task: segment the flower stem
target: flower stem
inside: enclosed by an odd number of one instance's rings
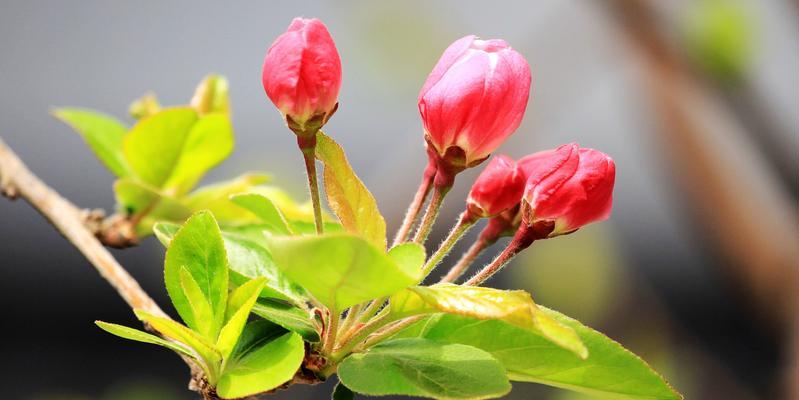
[[[444,197],[452,186],[435,186],[433,190],[433,194],[419,227],[413,240],[416,243],[423,244],[431,231],[442,205]]]
[[[401,226],[396,235],[392,244],[392,247],[396,246],[408,240],[408,237],[413,226],[419,214],[430,191],[432,182],[435,174],[435,165],[431,162],[425,169],[422,180],[412,201],[406,213]]]
[[[488,247],[492,244],[487,240],[482,237],[480,237],[463,255],[460,259],[448,272],[445,277],[441,279],[440,283],[454,282],[458,280],[479,255]]]
[[[464,285],[471,286],[478,286],[487,280],[499,271],[517,254],[531,245],[535,240],[545,238],[551,232],[554,225],[549,225],[544,227],[532,226],[522,223],[509,244],[493,261],[482,269],[474,276],[464,283]]]
[[[339,323],[341,318],[339,311],[332,311],[328,319],[328,323],[325,330],[325,336],[323,342],[323,346],[321,352],[323,355],[327,355],[331,354],[334,347],[337,335]]]
[[[450,251],[455,244],[460,240],[477,221],[477,219],[468,211],[464,211],[456,224],[452,229],[447,237],[440,246],[423,267],[423,276],[427,277]]]
[[[391,322],[388,312],[383,312],[363,326],[353,334],[348,336],[345,342],[341,343],[340,347],[336,349],[332,357],[334,362],[344,356],[345,356],[372,334],[386,325]]]
[[[302,152],[306,169],[310,194],[313,207],[315,227],[318,234],[323,233],[323,225],[321,209],[320,193],[318,183],[315,158],[316,136],[315,135],[307,137],[302,136],[298,136],[298,144]]]
[[[407,318],[387,327],[386,328],[371,335],[363,342],[363,344],[353,349],[357,350],[363,348],[368,348],[393,335],[423,318],[428,315],[419,315]]]
[[[351,307],[348,311],[346,316],[340,326],[339,331],[339,338],[342,338],[342,335],[347,333],[352,327],[359,318],[363,305],[359,304]]]

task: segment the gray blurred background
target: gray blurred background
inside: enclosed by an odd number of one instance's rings
[[[302,162],[292,135],[262,91],[259,72],[266,49],[295,16],[318,17],[327,24],[340,50],[344,73],[339,109],[325,130],[344,146],[354,167],[376,197],[393,233],[414,191],[426,160],[416,102],[419,88],[445,46],[465,34],[503,38],[527,58],[534,74],[531,100],[522,127],[499,151],[516,157],[571,141],[606,152],[616,160],[618,171],[613,219],[565,237],[536,244],[493,282],[498,286],[528,289],[539,303],[561,310],[605,332],[647,359],[690,399],[798,399],[799,313],[793,311],[797,262],[797,195],[799,188],[799,0],[614,1],[544,0],[534,1],[269,1],[206,2],[2,1],[0,9],[0,135],[42,179],[79,206],[113,209],[112,179],[72,130],[47,114],[55,106],[82,106],[126,118],[128,103],[151,89],[164,105],[187,103],[198,80],[212,71],[229,77],[237,144],[235,154],[206,178],[207,182],[229,178],[250,170],[266,170],[299,199],[305,198]],[[186,368],[176,356],[154,347],[124,342],[100,331],[92,323],[96,319],[136,325],[130,310],[89,264],[26,203],[0,200],[0,302],[4,304],[0,372],[5,399],[189,399]],[[152,237],[136,248],[114,252],[162,306],[169,307],[162,280],[163,249]],[[459,212],[474,171],[460,175],[430,242],[440,241]],[[576,399],[581,397],[531,384],[516,384],[508,399]],[[295,387],[274,398],[317,399],[326,397],[331,383],[322,388]]]

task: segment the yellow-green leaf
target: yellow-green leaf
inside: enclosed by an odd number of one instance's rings
[[[114,117],[95,111],[76,108],[61,108],[53,111],[55,117],[69,125],[80,135],[102,163],[114,174],[119,177],[131,176],[132,172],[123,154],[123,139],[127,132],[127,127]]]
[[[334,140],[320,132],[317,133],[316,157],[324,164],[324,185],[329,205],[347,231],[361,235],[381,249],[386,248],[386,226],[384,218],[380,213],[376,202],[373,196],[352,169],[343,150]]]
[[[206,172],[220,163],[229,156],[233,149],[234,143],[233,129],[228,114],[215,113],[203,116],[193,125],[180,150],[180,154],[163,186],[165,190],[179,194],[187,193]]]
[[[251,310],[257,299],[259,294],[265,283],[265,279],[259,278],[250,281],[239,287],[232,292],[228,300],[228,305],[226,313],[225,323],[219,335],[216,346],[217,350],[221,353],[223,359],[227,359],[237,342],[246,323]]]
[[[393,296],[390,302],[390,311],[396,319],[412,315],[431,314],[441,312],[467,316],[478,319],[494,319],[503,321],[541,335],[556,344],[573,352],[583,358],[588,357],[588,351],[573,329],[562,324],[540,311],[528,293],[520,290],[510,291],[483,287],[463,286],[448,284],[439,284],[430,287],[420,286],[409,288]]]
[[[177,342],[171,342],[151,334],[132,328],[116,324],[99,321],[95,321],[96,325],[105,331],[119,337],[139,342],[159,345],[190,357],[196,360],[197,355],[187,347]]]
[[[216,388],[218,395],[225,399],[234,399],[258,394],[275,388],[290,380],[299,368],[305,356],[304,344],[300,336],[291,332],[259,345],[229,363],[223,373]]]
[[[373,299],[391,295],[417,282],[421,274],[419,268],[395,262],[391,257],[360,236],[342,233],[336,233],[312,236],[272,236],[267,238],[269,250],[275,263],[289,279],[303,287],[321,303],[333,310],[343,310],[351,306]]]
[[[143,181],[155,187],[161,188],[169,178],[178,163],[187,140],[198,117],[196,111],[187,107],[165,109],[151,116],[141,119],[126,136],[123,143],[123,150],[125,157],[135,174]]]

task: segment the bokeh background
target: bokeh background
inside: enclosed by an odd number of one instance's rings
[[[292,136],[262,91],[259,74],[265,50],[295,16],[319,17],[329,26],[341,54],[345,74],[339,110],[326,130],[347,149],[351,162],[377,198],[393,232],[414,192],[425,161],[415,96],[444,47],[465,34],[504,38],[528,59],[534,75],[531,99],[522,127],[499,151],[516,157],[571,141],[606,152],[615,158],[618,170],[613,219],[559,239],[537,243],[493,281],[497,286],[528,289],[539,303],[561,310],[610,335],[652,363],[689,399],[799,399],[799,308],[797,304],[799,152],[799,0],[656,0],[422,1],[269,1],[205,2],[3,1],[0,7],[0,135],[42,179],[79,206],[113,209],[112,176],[99,165],[77,134],[47,114],[54,105],[91,107],[125,118],[129,102],[152,89],[164,104],[187,103],[197,82],[210,71],[226,75],[230,80],[237,148],[233,156],[205,180],[227,179],[247,170],[267,170],[297,198],[304,198],[303,167]],[[1,200],[0,205],[0,302],[3,306],[0,375],[4,399],[189,399],[186,368],[176,356],[155,347],[124,342],[95,328],[94,319],[137,324],[126,305],[79,254],[26,203]],[[163,307],[169,305],[162,281],[163,248],[151,237],[139,247],[114,253]],[[462,208],[467,186],[477,171],[461,175],[429,243],[438,243]],[[577,399],[583,397],[530,384],[516,384],[508,399]],[[273,398],[325,399],[331,383],[315,388],[295,387]]]

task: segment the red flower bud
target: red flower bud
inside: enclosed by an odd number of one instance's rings
[[[615,164],[609,156],[597,150],[579,147],[575,142],[554,149],[533,154],[520,160],[519,164],[527,176],[527,181],[523,199],[524,223],[531,227],[540,222],[555,223],[549,237],[572,232],[589,223],[606,219],[610,216],[612,201],[612,194],[615,178]]]
[[[495,156],[478,177],[472,187],[467,200],[467,209],[474,217],[485,218],[493,217],[519,204],[525,187],[525,176],[523,172],[513,159],[504,155]]]
[[[340,58],[332,38],[324,24],[317,19],[295,18],[286,31],[275,40],[269,49],[264,60],[262,75],[263,86],[269,98],[288,119],[291,128],[293,123],[298,129],[303,129],[308,121],[315,118],[314,125],[317,130],[336,109],[342,74]]]
[[[475,165],[486,158],[517,129],[522,119],[528,101],[531,79],[531,72],[526,60],[503,40],[477,40],[475,36],[467,36],[456,41],[447,48],[427,79],[419,94],[418,104],[425,131],[425,136],[431,155],[437,156],[462,169]]]

